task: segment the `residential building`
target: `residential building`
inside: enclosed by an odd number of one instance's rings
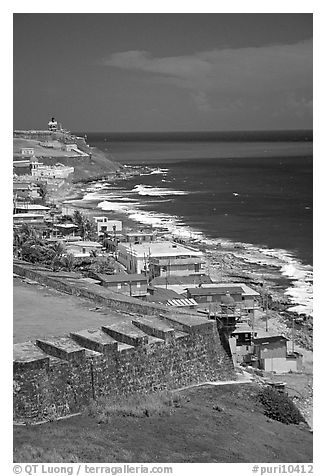
[[[14,204],[15,212],[18,213],[30,213],[39,215],[43,217],[46,217],[50,209],[49,207],[37,204],[33,204],[26,202],[17,202],[17,200]]]
[[[120,233],[122,230],[122,221],[118,220],[112,220],[105,216],[101,217],[94,217],[94,219],[97,225],[97,232],[98,236],[102,236],[106,233],[115,235],[116,233]]]
[[[13,224],[15,226],[13,227],[23,225],[21,224],[38,225],[45,224],[44,220],[44,216],[41,215],[37,213],[30,213],[26,212],[28,213],[15,213],[13,216]]]
[[[236,307],[252,318],[254,317],[254,312],[258,307],[258,303],[259,293],[242,283],[212,283],[208,284],[204,283],[200,283],[197,287],[187,288],[187,296],[195,299],[201,307],[205,307],[207,303],[220,303],[222,296],[229,294],[234,300],[236,304]]]
[[[200,285],[207,284],[211,284],[212,282],[211,278],[205,274],[194,274],[186,276],[170,276],[165,274],[165,276],[156,277],[151,281],[151,285],[157,287],[172,290],[179,294],[183,295],[183,297],[187,297],[187,289],[190,285],[194,287]]]
[[[74,172],[74,167],[66,166],[60,163],[58,163],[52,166],[41,163],[36,160],[31,163],[31,173],[32,177],[38,178],[51,179],[62,179],[67,178],[70,174]]]
[[[97,273],[93,272],[92,275],[93,278],[98,280],[102,286],[116,292],[135,297],[145,297],[147,294],[147,290],[148,280],[146,276],[142,274],[133,274],[121,273],[109,275],[105,274]]]
[[[285,373],[291,371],[301,371],[302,367],[302,354],[295,352],[288,352],[288,343],[289,339],[283,335],[274,335],[261,332],[253,340],[254,348],[254,352],[257,357],[259,368],[268,371],[279,373]]]
[[[21,148],[20,152],[23,157],[31,157],[35,155],[35,153],[34,148],[24,147],[25,148]]]
[[[150,230],[151,231],[145,231],[141,230],[138,232],[126,232],[124,233],[121,241],[128,243],[137,244],[152,242],[154,241],[156,236],[154,232]]]
[[[128,273],[148,273],[150,278],[161,276],[178,276],[194,274],[201,274],[203,271],[202,267],[204,262],[202,252],[168,241],[155,241],[136,244],[128,243],[118,243],[118,260],[126,269]]]
[[[102,244],[97,242],[89,241],[76,241],[66,244],[66,252],[72,255],[77,258],[81,258],[93,256],[103,256],[102,249]]]
[[[33,199],[34,198],[38,198],[40,197],[39,190],[40,190],[38,185],[34,183],[30,182],[20,181],[16,181],[14,182],[13,183],[13,195],[16,199],[20,197]]]
[[[181,308],[186,308],[193,309],[197,307],[198,305],[194,299],[189,299],[179,294],[172,290],[153,286],[149,286],[148,290],[149,294],[146,300],[150,302],[153,302],[172,307]]]
[[[253,338],[255,334],[252,329],[248,324],[249,323],[241,322],[236,324],[235,329],[231,333],[229,339],[229,343],[233,361],[235,365],[243,363],[250,363],[252,360],[252,356],[254,352]]]

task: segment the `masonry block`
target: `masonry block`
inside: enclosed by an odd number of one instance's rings
[[[132,321],[132,324],[137,327],[144,332],[149,335],[163,340],[167,342],[172,341],[175,337],[175,331],[173,327],[158,319],[154,317],[149,317],[141,317],[136,319]]]
[[[80,362],[84,360],[85,356],[85,349],[80,346],[68,337],[59,337],[57,338],[50,338],[45,340],[39,339],[36,340],[36,345],[45,352],[55,357],[69,361]]]
[[[35,369],[48,369],[49,365],[49,356],[39,348],[35,344],[31,342],[25,342],[23,343],[14,344],[13,349],[14,367],[14,371],[18,370]]]
[[[110,326],[102,326],[103,331],[108,334],[116,340],[136,347],[148,344],[148,338],[147,334],[142,331],[137,327],[130,322],[121,322],[121,323],[109,325]]]
[[[94,351],[99,352],[106,355],[111,355],[118,350],[118,342],[112,337],[100,329],[88,330],[87,329],[76,332],[70,333],[71,338],[80,345]]]

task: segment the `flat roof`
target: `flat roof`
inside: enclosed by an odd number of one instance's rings
[[[102,247],[102,244],[98,242],[90,241],[79,241],[75,243],[73,243],[74,246],[83,247]]]
[[[39,214],[33,213],[15,213],[17,214],[13,214],[13,218],[38,218],[43,221],[43,216]]]
[[[141,274],[129,274],[119,273],[111,275],[106,274],[94,273],[100,280],[106,282],[110,283],[127,282],[127,283],[133,281],[135,282],[140,281],[146,281],[147,283],[147,278],[145,275]]]
[[[243,283],[214,283],[210,284],[203,284],[202,287],[210,287],[214,285],[216,287],[227,287],[231,289],[241,287],[242,289],[242,294],[245,296],[259,296],[260,294],[245,284]]]
[[[233,334],[248,333],[252,333],[253,331],[253,329],[248,325],[250,324],[245,323],[241,323],[239,324],[238,324],[232,333]]]
[[[228,293],[230,293],[230,287],[222,286],[224,287],[220,286],[206,285],[207,286],[203,286],[192,288],[187,288],[190,294],[195,295],[202,295],[219,294],[224,295]],[[237,293],[242,295],[243,292],[241,287],[232,287],[232,293]]]
[[[289,341],[289,339],[285,336],[282,334],[278,334],[280,335],[266,333],[260,332],[253,340],[255,344],[260,344],[269,343],[274,341],[284,340]]]
[[[78,228],[78,226],[74,224],[66,223],[62,224],[55,224],[55,227],[60,228]]]
[[[50,207],[47,207],[42,205],[34,204],[29,204],[20,203],[16,204],[15,208],[31,210],[50,210]]]
[[[189,256],[203,257],[203,253],[188,247],[168,241],[156,241],[152,242],[142,243],[138,244],[122,243],[118,244],[120,249],[122,247],[128,250],[132,250],[133,255],[138,256],[136,257],[144,258],[144,255],[153,257],[176,256],[182,255]]]

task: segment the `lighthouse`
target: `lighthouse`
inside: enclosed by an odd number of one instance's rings
[[[54,117],[52,117],[50,121],[48,123],[48,130],[52,132],[56,132],[58,129],[58,124]]]

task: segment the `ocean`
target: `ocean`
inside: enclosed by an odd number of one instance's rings
[[[101,182],[90,184],[85,192],[84,201],[105,212],[119,212],[138,223],[166,228],[176,236],[186,236],[199,239],[204,243],[212,245],[220,243],[241,244],[246,250],[245,260],[251,260],[278,268],[282,274],[293,281],[292,287],[286,290],[298,312],[308,307],[312,313],[312,275],[313,253],[312,243],[313,197],[313,152],[311,131],[293,131],[278,133],[194,133],[160,134],[130,134],[86,133],[88,143],[99,148],[131,170],[145,165],[147,169],[140,174],[108,184]]]

